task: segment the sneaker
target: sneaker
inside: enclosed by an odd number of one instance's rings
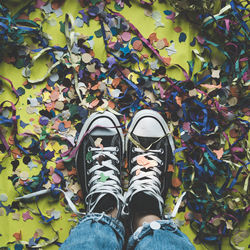
[[[128,135],[126,139],[126,143],[128,164],[128,170],[130,174],[130,178],[128,190],[125,194],[125,206],[123,210],[124,213],[129,215],[137,213],[142,215],[145,214],[153,214],[161,218],[164,218],[164,207],[166,194],[171,181],[171,173],[167,171],[169,164],[172,164],[173,159],[174,143],[168,127],[165,121],[161,115],[155,111],[151,110],[140,110],[134,117],[128,131]]]
[[[121,168],[123,164],[124,148],[124,140],[122,130],[120,127],[120,123],[115,115],[107,111],[103,113],[94,113],[87,119],[82,128],[78,140],[77,145],[79,148],[76,155],[76,164],[79,180],[85,200],[86,212],[91,213],[95,212],[98,213],[104,212],[109,213],[117,207],[119,217],[123,201],[123,193],[121,185]]]

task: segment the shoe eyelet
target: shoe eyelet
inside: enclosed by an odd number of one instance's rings
[[[88,150],[89,153],[92,149],[92,147],[90,145],[87,150]]]
[[[87,160],[87,162],[89,165],[92,161],[91,160]]]
[[[117,145],[116,148],[116,152],[119,152],[119,149]]]
[[[132,147],[132,153],[135,153],[135,147]]]
[[[162,166],[164,165],[164,164],[162,160],[159,164]]]
[[[164,153],[164,151],[161,147],[160,152],[160,154],[163,155]]]

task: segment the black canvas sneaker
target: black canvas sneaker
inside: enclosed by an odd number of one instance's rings
[[[125,204],[123,212],[129,214],[129,215],[137,213],[141,215],[145,214],[153,214],[163,218],[164,214],[164,206],[167,190],[171,182],[171,173],[167,172],[168,166],[173,161],[174,143],[167,124],[161,115],[155,111],[151,110],[140,110],[134,117],[128,131],[126,142],[128,165],[128,170],[130,174],[130,179],[128,191],[125,194]]]
[[[79,136],[77,144],[79,148],[76,155],[76,165],[80,183],[82,188],[87,213],[95,212],[99,213],[103,212],[108,213],[117,208],[118,212],[117,218],[120,214],[123,202],[123,194],[120,177],[121,169],[123,164],[124,144],[123,134],[118,120],[116,116],[110,112],[106,112],[102,113],[93,113],[85,122]]]

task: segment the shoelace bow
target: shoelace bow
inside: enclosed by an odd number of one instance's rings
[[[138,154],[131,159],[131,163],[136,165],[131,169],[132,178],[130,181],[130,185],[127,192],[125,194],[125,208],[129,203],[131,201],[133,196],[137,193],[141,191],[152,196],[153,195],[159,202],[159,209],[162,214],[162,205],[164,204],[164,200],[161,196],[161,183],[158,177],[161,175],[161,171],[158,167],[159,165],[162,166],[163,164],[162,160],[155,154],[159,153],[163,153],[162,149],[158,149],[145,151],[142,149],[137,147],[133,147],[132,150]],[[145,171],[142,170],[146,167],[142,165],[136,164],[138,156],[143,156],[155,161],[158,166],[150,167]]]
[[[112,195],[116,198],[117,202],[117,208],[119,211],[119,204],[120,204],[119,200],[123,201],[122,188],[120,184],[120,179],[116,176],[119,176],[119,169],[113,164],[113,160],[114,161],[119,164],[119,160],[116,155],[118,151],[116,147],[105,147],[101,148],[93,147],[88,147],[88,151],[94,152],[92,157],[94,165],[87,171],[88,176],[92,174],[88,184],[90,189],[89,188],[89,193],[86,197],[85,201],[89,208],[89,212],[93,212],[94,209],[99,201],[108,193]],[[99,157],[104,157],[105,159],[101,161],[101,165],[99,162]],[[98,195],[97,199],[91,199],[95,194],[99,194]],[[104,180],[101,179],[103,176]]]

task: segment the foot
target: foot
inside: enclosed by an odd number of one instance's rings
[[[120,214],[123,201],[123,197],[120,177],[121,169],[123,162],[124,149],[123,142],[123,134],[118,120],[115,115],[109,112],[105,112],[103,113],[94,113],[85,122],[79,136],[77,144],[79,147],[76,157],[76,165],[80,183],[82,188],[87,213],[97,212],[98,213],[104,212],[107,214],[113,214],[113,211],[117,211],[117,218]]]
[[[127,135],[126,141],[128,164],[128,168],[130,175],[130,179],[128,191],[125,195],[125,211],[134,218],[138,215],[154,215],[163,219],[164,213],[164,205],[168,187],[171,182],[171,173],[167,172],[168,165],[172,163],[174,147],[173,139],[169,132],[168,126],[162,116],[155,111],[149,110],[142,110],[135,114]]]

